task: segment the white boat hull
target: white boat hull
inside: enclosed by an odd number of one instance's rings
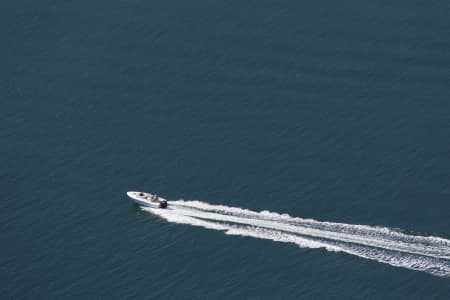
[[[165,199],[149,193],[130,191],[126,193],[135,203],[141,206],[151,207],[156,208],[165,208],[167,205],[167,200]]]

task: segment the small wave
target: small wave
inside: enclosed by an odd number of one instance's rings
[[[444,277],[450,277],[450,240],[441,237],[408,235],[389,228],[372,226],[318,221],[313,219],[305,219],[267,211],[257,212],[246,209],[221,205],[215,205],[199,201],[189,201],[179,200],[170,202],[170,207],[166,209],[142,208],[173,223],[187,224],[222,231],[229,235],[238,235],[289,243],[293,243],[304,248],[323,248],[329,251],[341,252],[399,267],[426,272],[433,275]]]

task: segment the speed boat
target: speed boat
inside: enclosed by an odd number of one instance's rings
[[[166,199],[160,197],[155,194],[146,193],[142,192],[129,191],[127,194],[133,201],[139,205],[148,207],[159,208],[166,208],[168,204]]]

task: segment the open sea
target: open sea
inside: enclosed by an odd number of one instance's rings
[[[450,299],[450,1],[330,1],[243,1],[41,0],[5,0],[0,5],[0,299],[421,299]],[[169,209],[141,209],[125,195],[129,190],[155,192],[169,200]]]

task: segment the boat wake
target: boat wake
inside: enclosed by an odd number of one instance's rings
[[[188,224],[221,231],[229,235],[238,235],[289,243],[294,243],[303,248],[323,248],[329,251],[341,252],[399,267],[425,272],[437,276],[450,278],[450,240],[441,237],[408,235],[385,227],[379,227],[317,221],[318,220],[299,218],[267,211],[258,212],[240,208],[209,204],[204,202],[179,200],[171,201],[168,209],[163,209],[144,207],[143,209],[174,223]]]

